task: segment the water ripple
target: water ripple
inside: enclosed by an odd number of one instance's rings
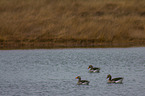
[[[83,96],[95,96],[93,95],[100,96],[144,96],[145,92],[144,93],[145,87],[145,58],[145,50],[144,46],[139,48],[108,48],[100,49],[102,48],[86,49],[63,49],[41,50],[0,50],[0,77],[1,75],[0,82],[0,96]],[[113,78],[118,77],[124,77],[123,84],[107,84],[106,75],[111,74]],[[87,85],[77,85],[77,79],[74,78],[77,76],[81,76],[85,80],[89,80],[91,84]],[[87,68],[91,64],[101,68],[100,73],[89,73]]]

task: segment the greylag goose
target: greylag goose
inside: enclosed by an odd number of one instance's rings
[[[80,85],[89,85],[89,81],[85,80],[81,80],[81,78],[82,77],[78,76],[75,78],[79,80],[78,81],[77,84]]]
[[[93,73],[94,72],[100,72],[100,68],[94,67],[91,65],[89,65],[88,70],[89,68],[89,72]]]
[[[106,79],[108,79],[108,83],[122,83],[123,80],[123,77],[114,78],[112,79],[112,76],[110,74],[109,75],[108,74]],[[109,79],[108,78],[109,78]]]

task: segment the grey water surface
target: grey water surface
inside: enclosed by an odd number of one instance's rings
[[[52,49],[30,50],[0,50],[0,96],[145,96],[145,47],[138,47],[136,48],[99,48],[77,49]],[[113,78],[118,77],[124,77],[123,84],[107,84],[106,75],[111,74]],[[88,73],[88,66],[91,64],[96,67],[101,67],[100,73]],[[91,84],[87,85],[77,85],[77,79],[74,78],[80,76],[85,80],[89,80]]]

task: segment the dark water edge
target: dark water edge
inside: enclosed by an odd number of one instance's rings
[[[67,48],[120,48],[135,47],[145,47],[145,41],[137,42],[114,42],[116,43],[112,42],[114,43],[110,42],[99,42],[87,41],[83,41],[69,42],[65,42],[59,41],[61,42],[56,41],[58,42],[16,42],[18,43],[10,42],[0,42],[0,50],[5,50],[20,49],[52,49]]]

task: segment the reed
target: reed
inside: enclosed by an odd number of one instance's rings
[[[74,46],[74,42],[79,47],[80,41],[84,41],[84,42],[93,40],[93,44],[103,42],[112,42],[110,43],[116,42],[118,43],[123,42],[145,42],[145,8],[144,3],[145,5],[145,0],[89,0],[20,0],[0,0],[0,43],[7,42],[20,43],[25,45],[25,47],[30,46],[32,42],[34,43],[38,42],[37,47],[42,46],[48,45],[46,44],[54,42],[54,44],[50,45],[49,46],[55,46],[55,44],[61,45],[65,45],[66,43],[70,46]],[[40,42],[48,42],[44,44]],[[56,43],[61,41],[61,43]],[[86,43],[85,42],[84,47]]]

